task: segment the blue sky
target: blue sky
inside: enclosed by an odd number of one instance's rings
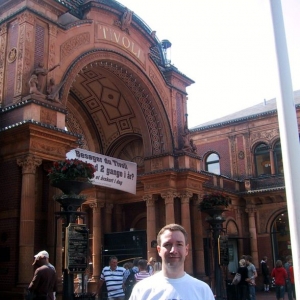
[[[171,62],[183,73],[197,82],[187,89],[188,94],[188,113],[189,127],[193,127],[204,122],[218,118],[270,99],[275,98],[279,88],[276,53],[275,52],[273,28],[269,0],[187,0],[183,1],[175,0],[117,0],[138,15],[156,34],[159,40],[167,39],[172,43],[171,52]],[[300,90],[300,0],[282,0],[282,5],[293,86],[293,90]]]

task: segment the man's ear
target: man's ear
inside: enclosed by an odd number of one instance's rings
[[[189,251],[189,244],[187,244],[186,247],[186,257],[188,255]]]
[[[157,252],[160,253],[161,248],[160,245],[156,245],[158,246],[155,248],[157,248]]]

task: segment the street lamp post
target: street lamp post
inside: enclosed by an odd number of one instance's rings
[[[219,242],[220,236],[223,231],[223,223],[225,220],[222,214],[225,210],[226,209],[219,209],[214,208],[205,210],[203,211],[206,213],[210,216],[206,220],[210,225],[212,231],[213,243],[213,247],[214,281],[214,285],[216,297],[216,300],[223,300],[223,288],[222,271],[220,265],[220,255]]]
[[[87,257],[83,258],[85,263],[78,264],[78,268],[76,268],[77,262],[69,259],[70,253],[75,252],[75,255],[79,253],[87,256],[88,248],[88,234],[86,229],[76,223],[76,218],[86,214],[78,210],[86,199],[86,197],[79,195],[83,190],[92,187],[92,183],[84,182],[69,181],[63,185],[57,184],[56,187],[62,190],[63,194],[55,200],[61,204],[61,212],[55,212],[56,216],[64,219],[63,230],[63,236],[62,240],[64,249],[63,278],[63,300],[69,300],[74,298],[74,271],[77,273],[84,273],[85,269],[84,265],[87,264]],[[75,249],[70,249],[66,246],[73,248],[74,243],[71,242],[70,246],[70,240],[75,239],[79,237],[74,248]],[[70,185],[76,185],[76,190],[70,189]],[[69,239],[68,233],[71,228],[72,237]],[[71,263],[73,267],[70,267]]]

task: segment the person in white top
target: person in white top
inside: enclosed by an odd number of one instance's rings
[[[136,284],[131,295],[130,300],[192,300],[215,300],[214,296],[209,286],[205,283],[187,274],[184,270],[184,262],[189,250],[187,233],[183,227],[177,224],[169,224],[162,228],[158,234],[157,239],[157,251],[162,260],[162,271],[155,274],[143,280]]]

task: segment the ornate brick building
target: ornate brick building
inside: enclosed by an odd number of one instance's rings
[[[186,271],[206,280],[211,273],[207,264],[209,250],[206,245],[209,227],[198,207],[202,194],[214,191],[224,191],[232,198],[232,204],[227,212],[225,225],[229,239],[230,258],[229,271],[234,271],[240,254],[251,254],[257,267],[260,258],[265,255],[275,259],[290,252],[285,195],[276,109],[272,101],[268,101],[261,112],[258,107],[244,115],[241,114],[191,130],[187,129],[187,87],[194,82],[169,63],[165,54],[165,44],[160,42],[153,31],[136,15],[116,1],[110,0],[87,1],[17,0],[13,1],[1,1],[0,8],[0,184],[1,190],[0,215],[0,291],[12,293],[27,285],[32,276],[31,264],[35,253],[46,248],[60,275],[62,265],[61,222],[54,214],[61,208],[52,198],[59,191],[49,185],[47,170],[53,161],[64,159],[69,150],[78,147],[109,156],[135,162],[138,166],[137,191],[135,195],[98,186],[87,191],[88,199],[81,208],[88,216],[84,219],[90,230],[91,261],[93,265],[91,283],[98,281],[103,262],[103,251],[109,233],[127,232],[133,228],[137,231],[146,231],[145,252],[148,257],[157,255],[153,244],[158,230],[167,223],[177,222],[182,224],[192,237],[190,251],[186,264]]]

